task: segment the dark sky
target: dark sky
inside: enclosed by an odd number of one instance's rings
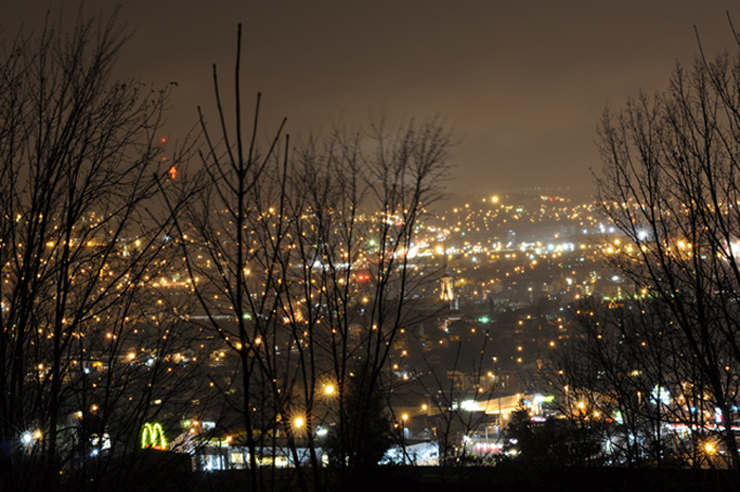
[[[589,169],[601,166],[595,147],[597,121],[606,105],[617,111],[628,97],[665,88],[677,61],[689,66],[698,52],[694,24],[698,29],[706,52],[714,53],[724,48],[736,49],[726,17],[728,9],[740,26],[740,3],[722,0],[559,0],[535,1],[513,0],[339,0],[335,1],[225,0],[132,0],[123,2],[119,18],[137,32],[124,49],[118,67],[121,74],[159,85],[177,81],[167,130],[172,138],[184,133],[195,120],[198,104],[214,118],[211,65],[216,62],[225,83],[232,84],[237,23],[244,23],[244,96],[251,104],[257,91],[262,91],[267,129],[274,129],[280,117],[287,116],[289,133],[300,137],[341,126],[359,127],[386,115],[391,122],[439,115],[455,132],[453,191],[499,192],[507,189],[535,186],[592,188]],[[77,2],[27,0],[2,10],[3,38],[8,38],[22,24],[38,27],[48,6],[57,14],[62,6],[68,19],[76,16]],[[87,13],[113,10],[114,1],[98,0],[85,4]]]

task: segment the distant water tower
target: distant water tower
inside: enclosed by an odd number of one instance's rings
[[[448,302],[450,310],[457,310],[457,300],[455,297],[453,287],[453,279],[449,265],[447,253],[446,254],[446,247],[444,251],[445,265],[445,274],[440,279],[441,286],[440,299],[444,302]]]

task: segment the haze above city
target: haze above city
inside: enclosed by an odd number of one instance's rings
[[[180,141],[196,121],[199,104],[211,122],[216,122],[211,65],[217,63],[225,94],[232,94],[237,23],[243,23],[243,103],[251,109],[257,91],[262,92],[265,138],[275,129],[283,116],[288,118],[287,132],[300,140],[338,127],[356,129],[386,117],[391,123],[437,116],[453,131],[456,144],[452,149],[453,179],[447,186],[452,193],[499,193],[512,189],[536,187],[566,188],[586,196],[593,188],[590,170],[601,166],[596,146],[598,120],[606,106],[616,113],[630,97],[665,89],[677,62],[689,67],[699,52],[695,26],[707,55],[736,46],[726,12],[740,24],[740,10],[736,2],[724,1],[517,2],[489,1],[444,2],[440,1],[299,2],[131,0],[121,6],[118,19],[136,32],[121,53],[116,76],[139,79],[158,88],[174,83],[167,126],[168,138]],[[75,20],[78,2],[49,0],[20,3],[4,8],[0,38],[11,40],[20,27],[40,29],[49,8],[54,20],[62,10],[67,21]],[[106,0],[84,4],[86,14],[113,12],[116,2]]]

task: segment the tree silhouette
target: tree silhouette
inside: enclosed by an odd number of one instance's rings
[[[166,362],[182,347],[184,324],[177,311],[184,300],[172,297],[154,280],[168,274],[166,244],[167,214],[158,215],[158,184],[167,170],[161,167],[162,148],[156,137],[169,91],[154,91],[134,80],[113,80],[110,71],[128,34],[115,19],[88,19],[81,13],[69,34],[47,22],[37,36],[19,36],[1,52],[0,68],[0,332],[0,436],[5,454],[0,463],[0,479],[5,490],[52,489],[60,480],[84,482],[109,470],[114,454],[117,460],[132,456],[141,424],[154,415],[176,415],[174,395],[187,402],[184,366]]]
[[[645,372],[634,368],[635,373],[651,379],[645,385],[664,387],[675,398],[670,408],[701,408],[690,420],[697,439],[716,423],[715,408],[719,413],[725,456],[732,467],[740,469],[740,458],[732,425],[737,421],[738,373],[740,369],[738,293],[740,289],[740,270],[738,260],[739,200],[738,171],[740,60],[725,53],[711,60],[700,57],[689,70],[677,66],[667,90],[650,97],[644,95],[630,101],[616,117],[606,110],[600,124],[600,148],[604,165],[597,179],[598,197],[603,213],[622,232],[616,253],[609,258],[613,267],[635,285],[636,309],[648,315],[626,329],[630,338],[643,337],[631,353]],[[681,420],[676,411],[654,419]],[[594,337],[593,344],[607,339]],[[627,351],[626,342],[617,348]]]
[[[240,390],[224,396],[233,408],[240,408],[249,453],[251,486],[256,488],[267,479],[268,467],[257,467],[258,456],[275,448],[278,434],[286,439],[288,453],[298,462],[298,442],[306,446],[311,468],[293,470],[301,487],[323,489],[327,482],[313,437],[319,426],[334,423],[349,460],[339,462],[340,477],[352,477],[361,437],[378,413],[374,409],[375,395],[388,389],[388,358],[396,335],[403,326],[413,323],[416,315],[407,307],[420,284],[429,280],[411,275],[408,257],[424,207],[438,198],[447,170],[449,135],[435,119],[419,124],[411,122],[390,133],[382,123],[366,134],[338,131],[293,148],[282,123],[265,145],[259,142],[259,95],[251,130],[244,130],[239,84],[235,89],[234,125],[221,101],[219,80],[214,66],[218,129],[214,131],[201,111],[205,147],[199,158],[203,171],[196,181],[204,184],[199,200],[190,205],[187,216],[178,219],[178,232],[194,290],[207,317],[209,329],[220,337],[240,362],[233,375]],[[240,32],[237,51],[236,80],[240,81]],[[322,390],[329,385],[335,390],[330,399]]]

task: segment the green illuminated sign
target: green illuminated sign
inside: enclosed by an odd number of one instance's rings
[[[159,423],[145,423],[142,434],[142,449],[151,448],[165,450],[167,447],[166,439],[162,428]]]

